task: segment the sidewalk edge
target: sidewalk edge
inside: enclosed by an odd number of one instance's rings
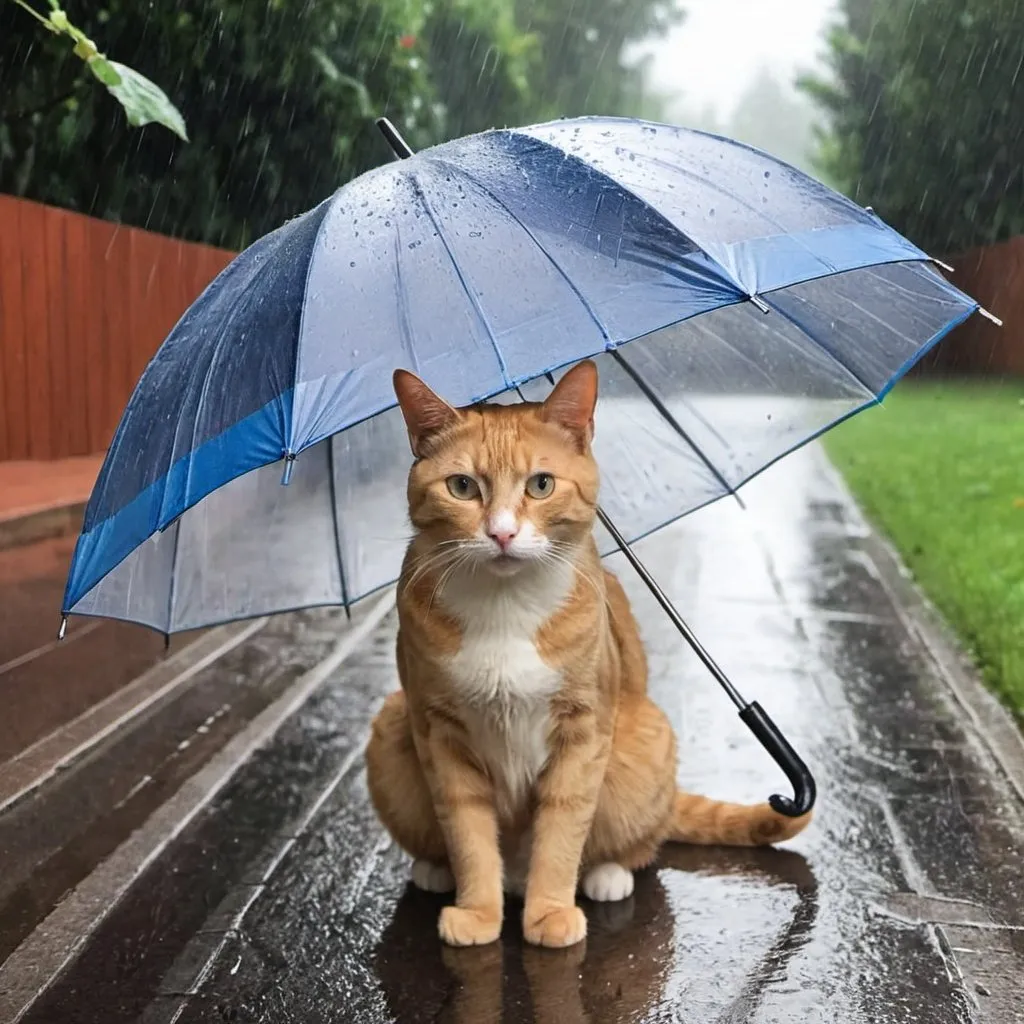
[[[878,571],[880,580],[906,629],[917,641],[930,660],[1019,797],[1024,804],[1024,738],[1011,712],[983,683],[974,664],[957,640],[953,631],[939,611],[916,584],[895,548],[866,517],[839,471],[822,451],[821,458],[830,482],[856,512],[865,529],[862,544]]]

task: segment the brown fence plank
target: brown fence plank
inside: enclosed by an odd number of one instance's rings
[[[107,255],[118,229],[116,225],[101,222],[91,225],[87,237],[87,253],[85,263],[87,294],[92,297],[91,314],[83,325],[85,340],[89,446],[94,451],[102,451],[110,442],[111,394],[116,393],[113,386],[110,336],[107,312],[109,290],[106,281],[108,274]]]
[[[131,250],[131,228],[118,226],[106,251],[103,276],[105,324],[106,334],[104,341],[108,351],[109,385],[110,389],[105,434],[108,439],[112,437],[135,382],[131,375],[131,325],[129,309]]]
[[[89,292],[88,249],[88,222],[84,217],[63,217],[65,231],[64,290],[69,311],[66,322],[65,346],[69,386],[66,414],[68,445],[65,455],[85,455],[94,452],[90,437],[89,418],[89,405],[88,338],[89,324],[97,315],[95,294]]]
[[[20,240],[20,255],[22,267],[23,320],[25,335],[25,362],[27,381],[29,440],[29,455],[33,458],[49,458],[53,449],[51,424],[52,394],[51,365],[50,302],[47,292],[45,217],[40,217],[27,203],[19,206]]]
[[[65,237],[66,218],[60,210],[46,207],[43,218],[43,228],[46,270],[44,279],[45,301],[48,316],[50,397],[49,403],[51,448],[60,451],[70,451],[72,442],[70,418],[68,412],[70,382],[68,362],[67,341],[68,322],[73,313],[67,288]]]
[[[4,437],[5,442],[3,456],[7,459],[25,459],[29,456],[28,438],[27,375],[25,363],[25,328],[23,316],[22,257],[21,259],[19,201],[0,195],[0,349],[0,399],[3,403]]]

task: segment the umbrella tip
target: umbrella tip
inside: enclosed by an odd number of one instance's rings
[[[285,463],[281,481],[281,486],[287,486],[291,483],[292,474],[296,456],[292,453],[286,453],[284,457]]]
[[[375,123],[395,155],[399,159],[406,159],[414,155],[413,151],[389,119],[385,117],[376,118]]]
[[[58,631],[57,638],[58,642],[64,640],[67,630],[68,620],[66,615],[62,615],[60,625]]]

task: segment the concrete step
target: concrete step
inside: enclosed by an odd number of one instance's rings
[[[9,758],[0,767],[0,948],[1,972],[21,983],[38,976],[42,960],[35,956],[30,977],[11,965],[37,935],[52,936],[52,916],[83,899],[99,914],[110,908],[140,868],[110,869],[126,849],[138,852],[140,839],[164,822],[175,832],[189,818],[179,805],[184,795],[208,800],[214,790],[204,772],[230,773],[223,763],[232,748],[270,709],[288,708],[349,651],[358,638],[390,605],[362,606],[349,620],[341,609],[319,609],[220,627],[194,638],[126,684]],[[87,894],[98,875],[110,879],[100,900],[90,902]],[[75,914],[76,943],[89,932],[88,922]],[[47,658],[39,658],[34,670],[41,674]],[[0,1008],[0,1020],[11,1019]]]

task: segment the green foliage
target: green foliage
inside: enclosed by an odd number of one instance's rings
[[[271,0],[255,4],[237,0],[105,0],[89,9],[84,27],[152,79],[166,83],[185,113],[192,141],[188,146],[161,132],[128,132],[89,82],[79,60],[12,19],[0,9],[0,189],[186,238],[239,247],[319,201],[349,176],[387,157],[370,115],[390,112],[416,145],[435,138],[439,127],[430,102],[432,89],[422,60],[402,36],[419,33],[423,23],[422,5],[404,0],[378,0],[362,6],[338,0]]]
[[[683,19],[683,10],[674,0],[516,0],[518,22],[541,41],[540,59],[536,64],[531,79],[535,99],[530,116],[538,119],[589,114],[612,114],[658,117],[657,103],[644,90],[644,64],[629,59],[630,45],[663,34]]]
[[[841,19],[827,37],[832,78],[804,80],[803,87],[830,115],[831,129],[821,137],[817,161],[822,171],[857,201],[874,207],[878,213],[924,248],[939,256],[1024,233],[1024,73],[1021,44],[1024,33],[1024,4],[1019,0],[840,0]]]
[[[51,9],[48,17],[44,17],[25,0],[11,0],[53,34],[67,37],[74,43],[73,52],[120,103],[124,109],[129,125],[136,127],[151,123],[162,124],[186,142],[188,138],[181,114],[159,87],[131,68],[108,59],[86,35],[71,22],[56,0],[49,0]]]
[[[10,4],[0,4],[0,190],[187,238],[238,248],[321,200],[347,179],[390,157],[372,122],[379,115],[391,117],[415,149],[478,129],[587,112],[630,114],[645,109],[641,69],[628,60],[628,45],[676,19],[676,0],[310,0],[97,0],[83,12],[81,28],[169,91],[184,113],[192,143],[187,146],[163,132],[129,132],[80,60]],[[116,73],[123,94],[133,87],[120,66],[108,61],[94,70]]]

